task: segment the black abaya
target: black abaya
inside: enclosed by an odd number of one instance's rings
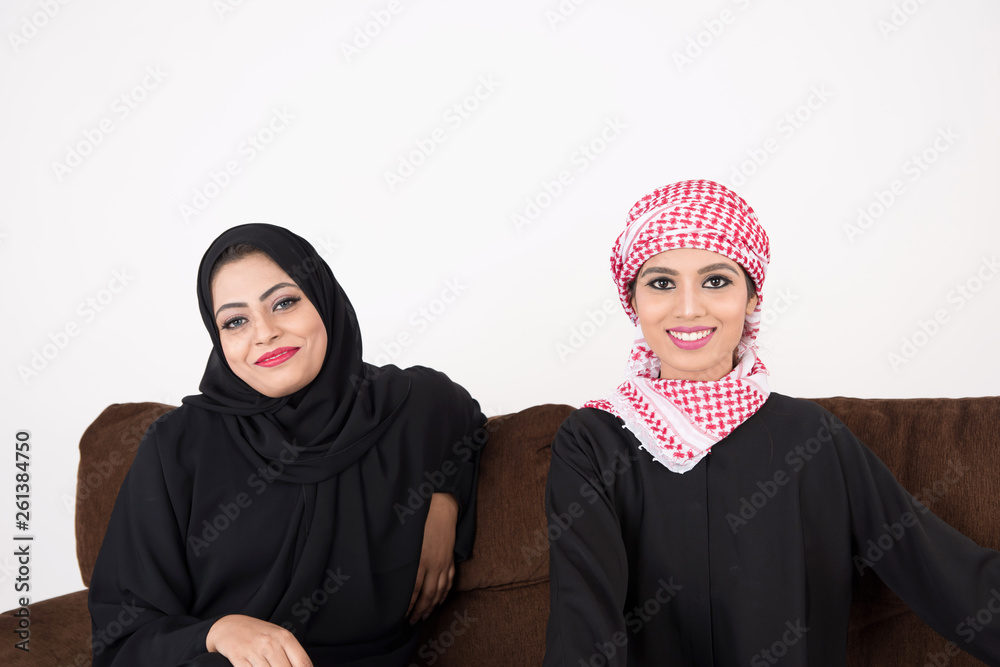
[[[352,307],[324,261],[307,242],[284,229],[268,225],[243,225],[223,233],[204,255],[198,278],[199,305],[214,345],[198,395],[184,398],[184,405],[158,419],[145,435],[117,500],[93,574],[89,600],[94,630],[94,665],[169,667],[184,664],[229,664],[220,656],[207,656],[205,642],[210,626],[223,615],[242,614],[270,621],[293,631],[316,665],[404,666],[418,635],[405,616],[416,578],[430,497],[435,492],[453,493],[460,506],[454,557],[459,561],[471,554],[479,451],[486,440],[485,418],[469,394],[442,374],[427,368],[373,367],[362,362],[361,335]],[[266,252],[301,288],[323,319],[328,335],[327,355],[316,379],[295,394],[274,399],[257,393],[227,366],[212,313],[210,276],[213,265],[228,246],[247,242]]]
[[[693,470],[677,475],[653,460],[617,417],[595,408],[573,412],[556,435],[547,492],[550,544],[551,605],[545,667],[578,667],[582,665],[799,665],[843,667],[846,663],[846,641],[853,576],[878,576],[935,630],[986,663],[1000,666],[1000,612],[984,628],[975,630],[966,619],[1000,602],[1000,552],[980,547],[939,519],[901,487],[884,464],[835,417],[814,403],[772,393],[762,408],[722,441]]]

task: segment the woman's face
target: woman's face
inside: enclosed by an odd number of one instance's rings
[[[270,397],[286,396],[304,387],[316,378],[322,366],[327,351],[327,332],[318,311],[292,279],[272,260],[264,254],[254,254],[222,266],[212,283],[212,296],[215,319],[226,361],[235,374],[260,393]]]
[[[709,251],[698,249],[674,249],[653,256],[643,264],[637,275],[632,306],[638,316],[643,336],[661,363],[660,378],[707,381],[720,379],[733,369],[734,352],[741,337],[745,318],[756,306],[757,296],[747,299],[747,281],[743,269],[728,257]]]

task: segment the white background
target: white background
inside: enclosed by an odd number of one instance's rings
[[[796,396],[953,397],[997,394],[1000,284],[991,265],[1000,250],[997,194],[1000,181],[1000,8],[994,1],[794,3],[790,0],[695,3],[610,0],[482,3],[426,0],[355,2],[247,0],[234,8],[208,0],[59,2],[6,0],[0,10],[0,268],[4,292],[0,488],[0,573],[0,609],[15,607],[13,437],[19,428],[32,431],[32,601],[81,589],[75,554],[73,512],[79,437],[110,402],[157,401],[173,404],[196,390],[210,346],[195,301],[195,268],[211,240],[229,226],[252,221],[281,224],[311,240],[328,260],[359,311],[369,362],[439,367],[468,388],[491,415],[549,402],[574,404],[605,394],[618,383],[632,336],[607,271],[610,249],[634,200],[657,186],[688,178],[711,178],[731,185],[751,203],[771,237],[773,259],[766,284],[762,352],[774,390]],[[385,177],[411,158],[420,165],[391,185]],[[873,214],[855,231],[860,207]],[[563,170],[565,185],[545,191]],[[218,176],[234,160],[238,174]]]

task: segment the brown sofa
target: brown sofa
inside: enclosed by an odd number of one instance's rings
[[[553,434],[572,408],[564,405],[542,405],[499,418],[482,460],[477,538],[473,557],[459,568],[454,592],[432,618],[413,664],[446,667],[532,666],[541,665],[548,608],[548,558],[543,496]],[[1000,547],[1000,397],[961,399],[818,399],[876,452],[909,490],[949,523],[984,546]],[[113,404],[101,414],[82,436],[76,512],[77,559],[85,586],[88,582],[117,491],[147,425],[171,406],[153,403]],[[873,575],[861,577],[850,615],[849,666],[923,665],[971,665],[982,664],[956,649],[927,627]],[[90,622],[84,590],[30,605],[31,652],[27,655],[13,648],[17,618],[7,611],[0,622],[0,665],[76,666],[90,664]]]

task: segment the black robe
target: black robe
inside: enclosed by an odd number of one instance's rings
[[[562,424],[553,444],[546,503],[549,517],[551,607],[547,635],[546,667],[579,667],[583,665],[811,665],[844,666],[853,577],[878,576],[932,628],[987,664],[1000,665],[1000,612],[984,628],[966,620],[984,608],[1000,611],[1000,553],[976,545],[929,511],[900,486],[886,466],[833,415],[812,402],[772,393],[761,409],[721,442],[693,470],[677,475],[653,460],[617,417],[597,409],[578,409]]]
[[[321,567],[304,574],[313,584],[291,604],[288,617],[269,619],[293,630],[316,665],[406,665],[420,626],[411,627],[405,616],[415,581],[431,492],[453,492],[461,505],[456,544],[456,561],[469,557],[474,535],[475,485],[479,454],[487,436],[478,406],[466,391],[436,371],[419,367],[407,370],[413,384],[404,410],[369,449],[330,481],[333,519],[329,525],[303,526],[315,485],[282,482],[272,470],[256,468],[234,443],[219,414],[186,404],[157,419],[144,438],[118,497],[92,578],[90,604],[94,625],[94,666],[171,667],[202,656],[195,664],[230,664],[219,654],[206,655],[205,639],[212,624],[223,615],[247,613],[246,603],[262,586],[286,590],[300,558],[306,531],[326,531],[332,545]],[[466,436],[456,440],[450,435],[457,430]]]
[[[306,240],[281,227],[256,222],[224,231],[204,254],[197,277],[198,306],[213,345],[198,394],[183,398],[183,405],[155,422],[144,437],[116,503],[92,578],[89,601],[94,631],[94,667],[172,667],[193,659],[199,664],[229,665],[224,656],[205,654],[208,629],[221,615],[242,614],[275,623],[293,631],[316,665],[404,666],[419,633],[404,618],[415,583],[429,501],[434,492],[454,493],[459,505],[455,560],[469,556],[474,533],[475,489],[480,449],[486,440],[485,418],[469,394],[442,374],[427,368],[374,367],[363,362],[361,332],[354,309],[328,264]],[[240,258],[245,243],[269,257],[301,290],[322,321],[327,333],[327,352],[313,380],[292,394],[277,397],[261,394],[228,366],[211,291],[214,270]],[[284,345],[283,313],[299,311],[275,286],[260,297],[262,303],[273,293],[269,326],[254,344],[259,353]],[[236,304],[237,325],[258,316]]]

